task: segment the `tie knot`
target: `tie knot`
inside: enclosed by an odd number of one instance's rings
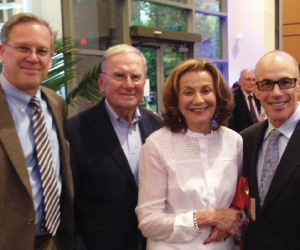
[[[248,98],[249,101],[251,101],[253,97],[253,95],[249,95]]]
[[[30,101],[29,103],[29,107],[30,105],[33,109],[37,110],[41,108],[39,99],[35,96],[33,96]]]
[[[273,130],[271,131],[269,140],[272,141],[277,141],[282,134],[280,131],[275,129],[276,130]]]

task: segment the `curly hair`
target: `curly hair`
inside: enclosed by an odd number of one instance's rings
[[[214,89],[216,97],[216,109],[213,118],[216,122],[215,126],[213,126],[213,130],[217,130],[221,126],[228,126],[228,120],[231,115],[232,111],[234,107],[234,102],[232,94],[219,69],[212,63],[206,60],[200,59],[190,59],[181,63],[175,68],[174,68],[166,82],[163,89],[163,103],[165,110],[162,115],[164,119],[164,125],[168,128],[173,132],[186,132],[188,128],[186,123],[185,118],[181,113],[178,107],[179,103],[179,98],[180,80],[183,75],[188,72],[192,71],[196,72],[207,71],[212,76]]]

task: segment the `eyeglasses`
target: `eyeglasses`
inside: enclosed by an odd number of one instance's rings
[[[101,73],[105,75],[106,75],[112,78],[117,81],[122,82],[123,82],[128,79],[129,76],[131,80],[134,83],[139,83],[143,78],[143,76],[142,75],[134,74],[133,75],[121,73],[114,73],[111,75],[107,74],[104,72]]]
[[[290,89],[295,87],[297,80],[297,78],[283,78],[277,81],[273,81],[268,79],[260,81],[257,81],[256,84],[259,90],[264,91],[274,90],[273,89],[276,83],[277,84],[278,84],[281,90],[282,89]]]
[[[7,43],[3,45],[10,47],[14,49],[19,53],[25,56],[27,56],[34,52],[34,49],[36,54],[36,55],[40,57],[45,57],[49,55],[50,55],[50,49],[42,47],[36,48],[35,47],[23,44],[15,45],[11,45]]]

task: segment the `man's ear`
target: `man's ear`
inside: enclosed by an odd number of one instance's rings
[[[299,96],[300,94],[300,76],[297,80],[296,84],[297,92],[297,96]]]
[[[256,85],[254,91],[256,97],[260,100],[260,92],[257,87]]]
[[[101,92],[105,92],[104,82],[103,78],[103,74],[99,74],[98,81],[99,88]]]
[[[3,44],[0,44],[0,59],[3,65],[4,61],[4,58],[5,48]]]

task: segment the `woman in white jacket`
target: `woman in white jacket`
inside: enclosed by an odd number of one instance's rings
[[[165,84],[163,91],[163,102],[165,109],[164,117],[165,127],[153,133],[146,141],[142,149],[140,160],[139,198],[136,210],[139,221],[139,226],[144,236],[148,238],[147,245],[147,250],[190,249],[209,249],[228,250],[233,248],[233,241],[231,236],[237,232],[242,224],[240,211],[229,208],[235,194],[237,179],[241,169],[242,159],[242,139],[240,135],[226,127],[233,105],[232,95],[221,73],[214,64],[206,60],[190,59],[178,65],[172,72]]]

